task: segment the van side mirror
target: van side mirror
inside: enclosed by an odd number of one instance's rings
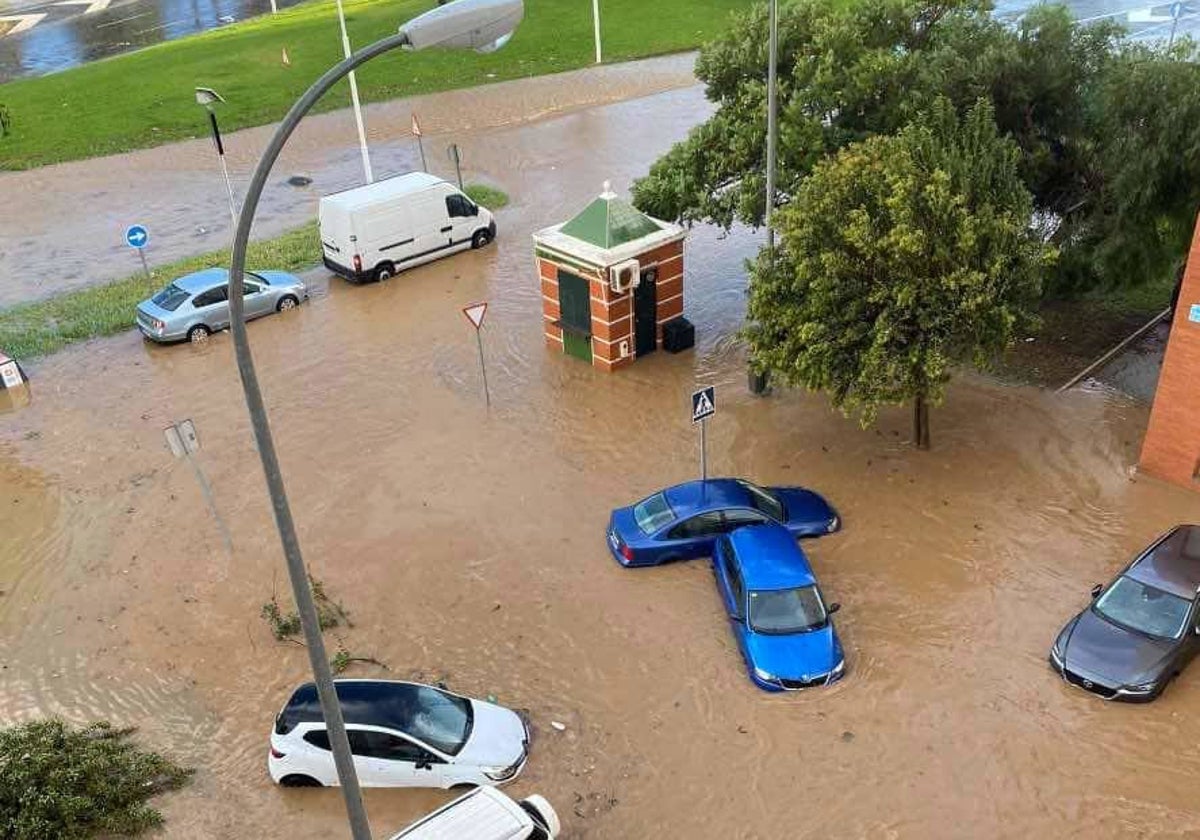
[[[470,209],[470,215],[474,217],[478,216],[479,212],[479,208],[477,204],[472,203],[469,205]]]
[[[1091,595],[1094,599],[1099,596],[1103,589],[1103,584],[1097,584],[1092,587],[1091,591]]]

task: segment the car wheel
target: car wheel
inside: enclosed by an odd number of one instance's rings
[[[286,295],[278,301],[276,308],[277,312],[284,312],[295,308],[300,304],[297,298],[291,295]]]
[[[393,264],[384,262],[377,266],[374,272],[373,277],[374,281],[379,282],[391,278],[395,273],[395,268]]]
[[[280,785],[284,787],[322,787],[321,783],[315,779],[309,776],[301,774],[292,774],[281,778]]]
[[[487,229],[482,229],[477,231],[476,231],[472,238],[471,244],[473,249],[478,249],[483,247],[491,241],[491,237]]]
[[[197,325],[188,330],[187,336],[188,340],[194,344],[201,344],[206,342],[211,334],[211,330],[204,325]]]

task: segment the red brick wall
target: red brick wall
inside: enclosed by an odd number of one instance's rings
[[[1200,479],[1196,479],[1200,466],[1200,324],[1188,320],[1192,304],[1200,304],[1200,221],[1199,219],[1191,247],[1149,424],[1143,445],[1139,467],[1142,472],[1200,491]]]

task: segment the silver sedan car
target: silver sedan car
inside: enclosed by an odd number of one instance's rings
[[[180,277],[152,297],[138,304],[136,318],[137,327],[148,338],[157,342],[189,341],[201,342],[214,332],[228,327],[231,319],[228,298],[228,271],[223,268],[211,268]],[[292,309],[308,298],[307,287],[298,277],[282,271],[247,272],[244,279],[246,320]]]

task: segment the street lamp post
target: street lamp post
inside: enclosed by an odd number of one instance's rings
[[[360,148],[366,184],[373,183],[374,179],[370,160],[355,73],[352,70],[349,74],[349,83]],[[339,20],[344,57],[348,59],[352,54],[350,43],[348,36],[342,0],[337,0],[336,4]]]
[[[195,87],[195,100],[204,107],[209,117],[212,138],[218,155],[227,191],[231,217],[236,227],[238,218],[238,211],[225,159],[223,143],[216,115],[211,106],[216,103],[223,103],[224,99],[212,89],[203,87]]]
[[[464,48],[487,52],[504,46],[523,17],[523,0],[455,0],[423,14],[403,25],[399,32],[366,47],[329,69],[297,100],[277,128],[255,168],[237,224],[229,274],[229,298],[232,332],[237,364],[293,592],[354,840],[371,840],[370,829],[320,628],[317,614],[293,520],[248,339],[244,317],[244,276],[247,246],[257,204],[273,166],[301,119],[331,87],[361,64],[396,48],[422,49],[430,47]]]

